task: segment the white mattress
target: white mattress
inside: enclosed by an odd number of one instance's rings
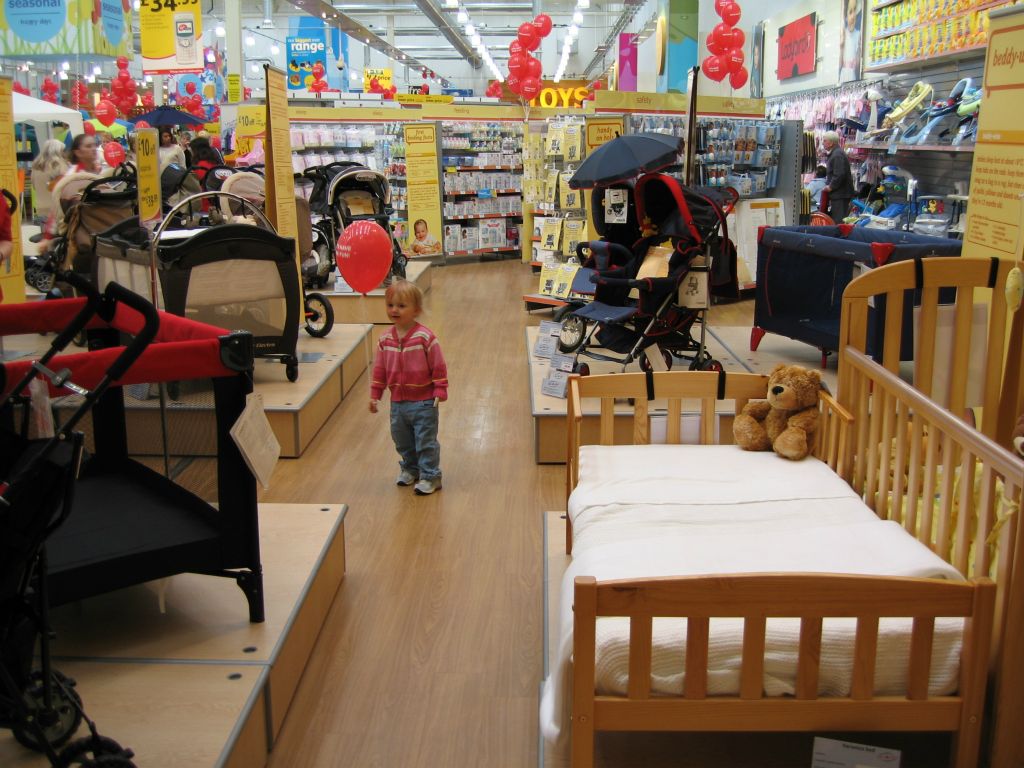
[[[732,446],[653,446],[586,446],[580,453],[580,482],[568,503],[574,531],[573,559],[562,582],[559,646],[541,701],[542,728],[548,742],[564,742],[568,735],[571,679],[573,581],[577,575],[593,575],[597,580],[720,573],[795,572],[841,573],[962,579],[958,572],[894,523],[880,520],[828,466],[812,458],[794,463],[770,453],[744,452]],[[709,695],[738,694],[743,625],[736,619],[713,620],[709,648]],[[685,619],[655,619],[652,691],[680,695],[684,684]],[[775,619],[768,622],[764,684],[767,696],[794,693],[799,621]],[[625,694],[628,678],[628,621],[608,617],[597,622],[597,692]],[[850,688],[855,621],[836,618],[825,622],[819,692],[824,695],[846,695]],[[885,618],[880,623],[875,692],[896,695],[904,693],[911,621]],[[929,690],[939,695],[956,689],[962,622],[958,619],[937,620]]]

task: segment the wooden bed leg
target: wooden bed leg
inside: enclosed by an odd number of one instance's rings
[[[950,763],[953,768],[972,768],[979,765],[982,729],[985,706],[985,695],[994,617],[996,589],[995,583],[984,578],[975,582],[973,615],[966,620],[962,650],[959,687],[962,700],[961,720],[959,730],[952,735]]]
[[[574,640],[575,650],[573,658],[573,697],[571,723],[571,768],[592,768],[594,761],[594,723],[595,659],[597,595],[596,579],[591,576],[576,577],[574,585]]]

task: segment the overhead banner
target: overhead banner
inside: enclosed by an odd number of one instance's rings
[[[176,74],[190,72],[201,73],[204,68],[203,57],[201,11],[199,6],[172,0],[140,0],[140,32],[144,74]]]
[[[984,70],[983,93],[984,109],[980,111],[971,174],[963,255],[988,258],[994,255],[1006,259],[1021,258],[1024,247],[1021,224],[1024,189],[1024,132],[1020,124],[1020,101],[1024,93],[1024,67],[1019,66],[1024,56],[1024,15],[1017,9],[1011,12],[992,14],[989,39]]]
[[[637,91],[637,52],[636,35],[632,33],[620,33],[618,40],[618,82],[617,89],[621,91]]]
[[[105,57],[131,56],[131,17],[132,5],[130,0],[17,0],[0,0],[0,48],[7,57],[35,57],[81,55],[97,55]]]
[[[21,209],[19,205],[11,217],[12,252],[10,258],[0,264],[0,303],[19,303],[25,301],[25,290],[23,256],[21,229]],[[13,132],[9,129],[0,132],[0,186],[18,199],[19,183]],[[9,78],[0,78],[0,125],[13,126],[13,81]]]
[[[327,47],[325,37],[322,33],[318,35],[298,36],[286,36],[287,64],[287,87],[289,91],[309,89],[314,81],[313,68],[317,62],[323,67],[323,72],[327,73]]]
[[[325,25],[323,20],[318,16],[304,14],[289,17],[286,38],[321,40],[324,44],[322,63],[324,67],[323,79],[327,82],[327,90],[350,91],[357,85],[350,80],[348,66],[349,50],[349,36],[334,26]],[[286,66],[290,90],[295,90],[292,77],[300,73],[292,69],[292,56],[289,52]],[[302,75],[301,80],[305,81],[307,75],[312,74],[312,61],[309,69],[301,70]],[[296,57],[296,63],[301,64],[300,56],[304,54],[300,47]]]
[[[407,123],[403,128],[406,151],[408,226],[407,236],[403,244],[407,255],[412,258],[441,258],[444,253],[440,183],[438,123]]]

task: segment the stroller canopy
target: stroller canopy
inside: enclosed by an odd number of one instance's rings
[[[381,207],[389,205],[391,200],[389,183],[383,174],[361,165],[354,165],[341,168],[331,180],[328,188],[327,199],[327,204],[334,207],[345,192],[352,191],[366,192],[372,197],[380,202]]]

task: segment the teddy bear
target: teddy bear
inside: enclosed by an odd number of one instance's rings
[[[1024,414],[1021,414],[1011,435],[1011,444],[1015,452],[1022,457],[1024,457]]]
[[[747,403],[733,422],[734,443],[745,451],[766,451],[771,449],[784,458],[796,461],[805,458],[811,451],[819,419],[818,402],[822,384],[820,372],[795,365],[780,364],[770,374],[767,390],[767,400]]]

